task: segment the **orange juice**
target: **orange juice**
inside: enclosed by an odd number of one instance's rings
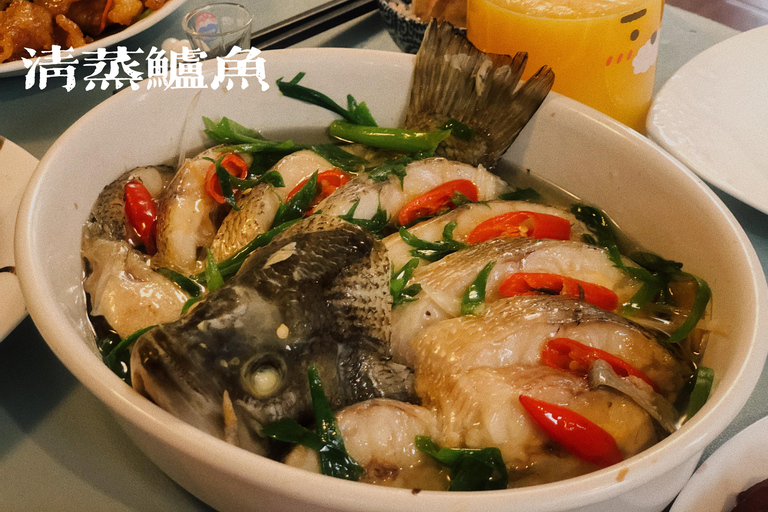
[[[543,65],[551,66],[555,74],[554,90],[593,107],[642,132],[653,92],[663,0],[467,0],[467,37],[480,49],[487,52],[513,55],[520,50],[528,52],[528,61],[524,78],[528,78]]]

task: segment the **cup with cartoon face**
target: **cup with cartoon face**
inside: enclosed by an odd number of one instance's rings
[[[250,42],[252,17],[249,11],[241,4],[223,2],[221,3],[211,3],[190,12],[184,17],[182,25],[192,47],[205,52],[206,58],[223,57],[236,46],[241,49],[249,48]]]
[[[528,53],[528,61],[523,79],[528,78],[543,65],[549,65],[556,74],[553,90],[577,100],[605,113],[642,133],[653,91],[664,0],[467,0],[467,33],[470,40],[482,51],[513,55],[520,50]]]

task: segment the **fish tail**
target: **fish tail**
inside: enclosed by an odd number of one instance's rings
[[[454,136],[447,139],[438,148],[437,155],[476,165],[493,166],[511,144],[536,111],[552,87],[555,75],[546,65],[516,92],[517,86],[524,71],[528,53],[520,52],[513,56],[483,53],[448,23],[439,24],[433,19],[428,28],[416,59],[409,105],[406,116],[406,128],[425,131],[442,128],[448,120],[455,120],[469,127],[475,133],[467,140]]]

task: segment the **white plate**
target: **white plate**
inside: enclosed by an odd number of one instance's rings
[[[170,0],[158,10],[158,11],[116,33],[75,49],[71,54],[71,58],[77,58],[85,52],[91,52],[102,47],[108,47],[135,35],[151,27],[163,19],[183,4],[187,0]],[[0,64],[0,77],[5,76],[10,76],[22,74],[27,71],[22,60]]]
[[[768,106],[768,60],[765,51],[768,46],[768,25],[732,37],[704,51],[679,69],[661,89],[654,100],[647,121],[648,135],[711,184],[763,212],[768,213]]]
[[[696,471],[678,496],[670,512],[730,512],[736,504],[736,494],[767,478],[768,478],[768,418],[763,418],[736,435],[713,453]]]
[[[0,136],[0,183],[4,183],[0,190],[0,267],[14,266],[14,227],[17,213],[21,198],[31,175],[38,163],[37,159],[18,146]],[[17,277],[10,273],[0,273],[0,340],[4,339],[21,321],[26,315],[26,310]]]

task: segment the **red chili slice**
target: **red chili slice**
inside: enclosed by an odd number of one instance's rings
[[[406,204],[401,210],[398,217],[399,225],[406,226],[421,218],[433,216],[439,213],[443,210],[452,210],[458,206],[453,201],[457,192],[465,196],[472,202],[476,202],[478,198],[478,188],[472,181],[464,179],[459,179],[446,182],[436,187]]]
[[[500,287],[499,292],[506,297],[511,297],[521,295],[531,295],[542,294],[557,295],[578,298],[582,297],[586,301],[605,310],[612,311],[618,306],[618,297],[613,291],[600,285],[551,273],[515,273],[506,278]]]
[[[527,237],[541,239],[545,238],[565,240],[570,239],[570,222],[566,219],[554,215],[524,211],[515,211],[502,214],[482,222],[471,231],[467,238],[467,243],[476,244],[490,239],[504,237]]]
[[[519,400],[530,416],[545,433],[569,452],[580,459],[602,467],[607,467],[622,461],[623,456],[616,443],[615,439],[605,430],[578,413],[564,407],[539,400],[526,395],[520,395]]]
[[[658,387],[654,381],[643,372],[617,356],[603,350],[591,347],[569,338],[552,338],[542,348],[541,359],[542,363],[550,367],[570,371],[580,375],[586,375],[592,362],[598,359],[605,360],[620,377],[634,376],[641,379],[650,385],[658,393]]]
[[[221,164],[227,171],[231,175],[241,179],[247,178],[248,172],[248,165],[237,153],[229,153],[222,159]],[[221,186],[216,171],[216,165],[212,163],[206,176],[205,183],[205,189],[211,197],[219,203],[223,204],[227,202],[222,193]]]
[[[351,175],[338,168],[335,168],[318,173],[317,182],[319,191],[314,200],[310,203],[310,207],[306,215],[310,215],[321,201],[326,198],[339,188],[351,180]],[[294,195],[300,191],[307,182],[309,178],[303,178],[291,191],[285,200],[291,199]]]
[[[137,180],[132,180],[125,185],[124,194],[125,213],[129,223],[139,236],[148,254],[153,255],[156,251],[156,239],[157,208],[152,196],[142,182]]]

